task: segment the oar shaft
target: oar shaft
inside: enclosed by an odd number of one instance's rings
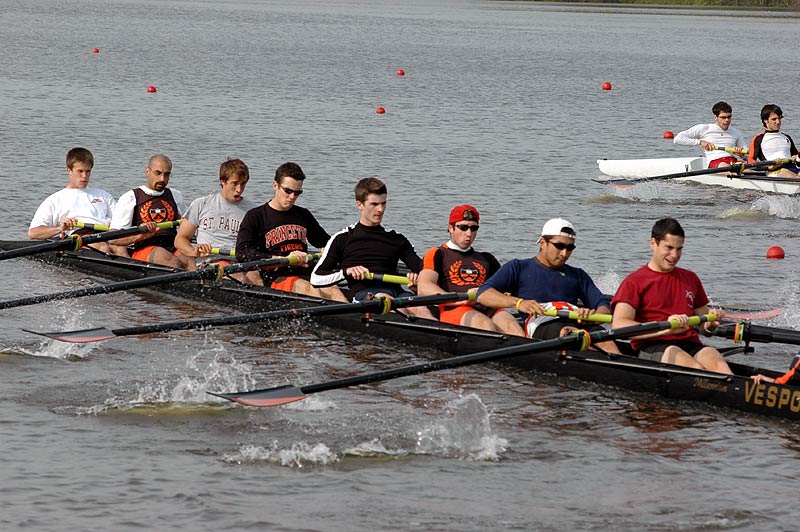
[[[591,314],[584,318],[580,318],[578,312],[565,310],[547,309],[544,313],[545,316],[564,318],[574,320],[579,320],[588,322],[607,323],[611,323],[612,319],[612,315],[608,314],[601,314],[599,313]]]
[[[87,229],[96,231],[101,232],[110,231],[110,226],[103,224],[97,224],[82,222],[79,221],[74,224],[74,227],[81,229]]]
[[[219,248],[212,248],[209,254],[216,255],[235,257],[235,249]]]
[[[379,281],[387,283],[402,285],[409,285],[409,279],[404,276],[388,274],[370,273],[365,276],[365,279]]]

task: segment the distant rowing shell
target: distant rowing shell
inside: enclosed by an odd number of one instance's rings
[[[703,169],[703,159],[699,157],[691,158],[633,159],[621,160],[597,159],[598,167],[602,173],[617,178],[628,178],[633,180],[641,178],[685,172],[689,172]],[[790,195],[800,193],[800,180],[773,177],[769,177],[759,173],[749,174],[740,177],[732,176],[726,173],[708,174],[675,178],[675,181],[685,182],[689,181],[711,186],[722,186],[735,189],[752,190],[771,193]]]

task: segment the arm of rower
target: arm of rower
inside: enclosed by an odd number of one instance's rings
[[[442,294],[446,292],[438,285],[439,274],[435,271],[430,269],[423,269],[418,276],[417,285],[418,295],[423,296],[439,294]]]
[[[28,235],[29,239],[34,240],[43,240],[48,239],[54,237],[59,234],[62,230],[60,225],[55,227],[45,226],[39,226],[32,228],[28,229]]]
[[[148,231],[143,233],[139,233],[129,236],[109,241],[109,244],[119,246],[127,246],[151,237],[158,231],[157,222],[149,222],[141,225],[147,225]],[[118,228],[112,228],[112,232]]]
[[[612,321],[612,329],[638,325],[641,323],[635,320],[636,311],[629,303],[619,302],[615,306]],[[678,334],[687,331],[688,327],[683,328],[673,328],[631,337],[638,339],[645,339],[661,337],[662,336]]]
[[[191,239],[195,234],[197,227],[184,218],[181,222],[174,240],[174,247],[187,257],[195,257],[199,255],[198,251],[191,243]]]

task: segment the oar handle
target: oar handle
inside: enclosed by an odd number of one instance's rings
[[[612,319],[612,315],[595,313],[581,319],[576,311],[548,309],[544,313],[545,316],[564,318],[574,320],[578,320],[590,322],[607,323],[611,323]]]
[[[372,273],[367,273],[364,278],[368,280],[373,280],[392,284],[405,285],[409,285],[410,283],[409,279],[404,276],[390,274]]]
[[[103,224],[96,224],[79,221],[75,223],[74,222],[73,227],[81,229],[85,229],[92,230],[100,232],[105,232],[110,230],[110,226]]]
[[[714,150],[727,152],[728,153],[739,155],[739,154],[743,155],[747,155],[749,150],[747,148],[733,147],[722,147],[714,145],[713,144]]]
[[[219,248],[212,248],[211,247],[210,254],[217,255],[235,257],[235,249]]]

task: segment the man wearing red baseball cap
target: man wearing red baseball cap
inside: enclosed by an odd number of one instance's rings
[[[452,209],[449,219],[448,228],[450,239],[440,247],[430,249],[424,256],[423,267],[418,279],[418,294],[425,295],[476,290],[501,267],[495,257],[488,253],[476,251],[472,246],[477,236],[480,217],[478,210],[470,205],[461,205]],[[481,305],[462,304],[440,305],[440,318],[442,322],[523,336],[522,328],[512,315],[503,309],[489,309]]]

